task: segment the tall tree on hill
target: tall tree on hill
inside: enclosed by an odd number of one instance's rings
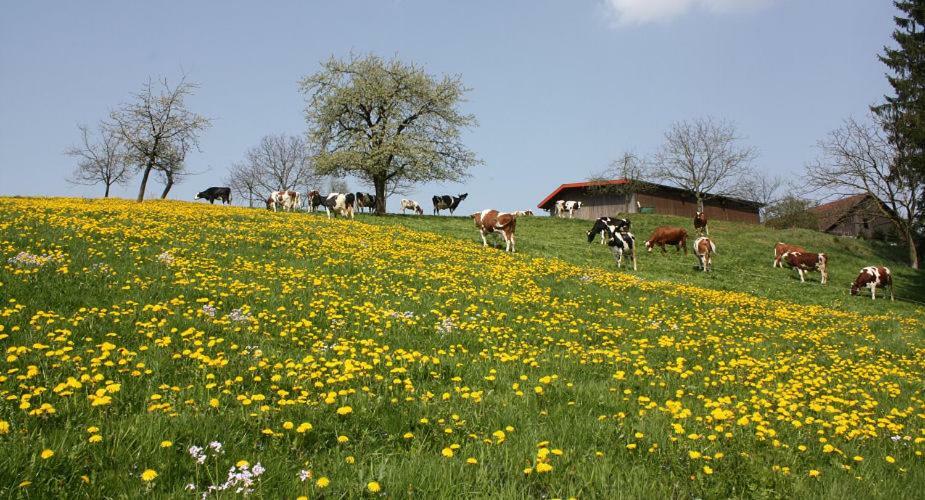
[[[896,95],[884,97],[884,103],[870,107],[878,117],[897,153],[896,161],[891,167],[891,175],[908,179],[914,176],[925,177],[925,0],[902,0],[893,2],[901,14],[894,17],[896,28],[892,35],[896,48],[884,47],[883,54],[877,57],[891,70],[887,78]]]
[[[124,146],[119,136],[114,129],[104,123],[99,126],[98,133],[98,139],[94,140],[93,133],[87,125],[78,125],[81,135],[81,144],[70,147],[65,151],[66,155],[76,158],[78,163],[69,181],[76,184],[88,185],[105,184],[104,197],[109,197],[111,186],[115,184],[123,184],[129,180],[131,173],[130,165],[126,161]]]
[[[676,122],[665,134],[665,142],[656,154],[650,174],[653,178],[688,191],[696,199],[699,210],[703,208],[704,201],[711,196],[744,196],[751,162],[758,155],[753,148],[739,144],[740,139],[734,126],[729,122],[707,118],[700,118],[695,120]]]
[[[310,137],[319,149],[314,161],[318,173],[337,176],[352,175],[373,187],[377,198],[376,214],[385,214],[388,191],[413,183],[432,181],[459,181],[465,177],[469,168],[481,162],[463,144],[461,138],[462,129],[474,126],[476,121],[473,115],[463,113],[458,109],[467,90],[458,76],[435,77],[414,64],[407,64],[395,59],[387,61],[373,55],[363,57],[352,56],[345,60],[331,59],[323,63],[321,70],[302,79],[299,86],[307,101],[306,114]]]
[[[127,157],[142,173],[137,201],[142,202],[149,177],[153,170],[163,173],[166,181],[164,197],[181,175],[185,164],[185,157],[190,148],[198,146],[198,135],[211,124],[208,118],[189,111],[184,100],[193,94],[198,85],[186,81],[184,76],[177,85],[171,86],[166,79],[160,80],[158,89],[150,77],[140,92],[134,95],[134,101],[124,104],[110,114],[113,126],[127,147]]]

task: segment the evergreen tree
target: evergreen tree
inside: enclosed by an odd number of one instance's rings
[[[920,182],[925,176],[925,0],[899,0],[893,2],[901,14],[894,17],[896,28],[891,36],[896,43],[896,48],[884,47],[884,53],[878,57],[890,70],[887,78],[896,95],[884,96],[885,102],[870,108],[880,119],[889,138],[899,153],[892,174],[904,178],[917,177]]]

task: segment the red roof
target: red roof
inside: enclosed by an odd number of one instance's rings
[[[581,182],[562,184],[549,195],[540,202],[537,206],[537,208],[543,209],[543,206],[558,195],[563,190],[571,188],[581,188],[594,186],[615,185],[627,184],[629,182],[625,179],[616,179],[618,180],[596,181],[591,181]]]
[[[808,212],[814,213],[818,217],[820,230],[825,231],[837,224],[848,215],[849,211],[866,199],[872,195],[864,193],[843,198],[808,209]]]

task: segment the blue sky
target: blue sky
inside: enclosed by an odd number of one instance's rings
[[[671,122],[708,115],[731,120],[760,154],[754,165],[767,172],[794,176],[815,156],[814,143],[848,116],[860,116],[889,89],[876,55],[889,40],[894,12],[891,2],[863,0],[711,0],[375,1],[321,2],[123,2],[4,2],[0,16],[0,195],[100,196],[103,188],[74,186],[64,181],[74,162],[61,153],[78,139],[77,123],[96,123],[139,88],[149,75],[176,78],[182,71],[202,86],[189,107],[213,119],[213,126],[202,135],[201,150],[188,156],[189,169],[200,173],[173,189],[170,197],[188,199],[207,186],[220,185],[227,169],[264,135],[274,133],[304,134],[304,102],[296,83],[328,57],[370,52],[417,62],[433,73],[458,73],[472,90],[462,108],[476,115],[480,125],[466,132],[465,142],[484,162],[464,184],[422,185],[412,196],[427,207],[432,194],[470,192],[464,212],[490,207],[508,210],[531,208],[561,183],[579,181],[603,169],[625,149],[646,155],[656,149]],[[117,196],[131,196],[138,189],[136,181],[114,190]],[[148,186],[149,197],[159,195],[160,185]],[[352,190],[367,189],[351,181]]]

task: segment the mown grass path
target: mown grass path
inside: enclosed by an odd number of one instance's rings
[[[870,314],[638,277],[539,255],[543,241],[522,239],[521,254],[506,254],[459,240],[394,225],[171,202],[0,199],[0,342],[5,354],[0,380],[0,494],[16,496],[227,496],[240,487],[266,497],[600,497],[850,496],[911,497],[925,490],[924,342],[922,313],[907,305]]]

